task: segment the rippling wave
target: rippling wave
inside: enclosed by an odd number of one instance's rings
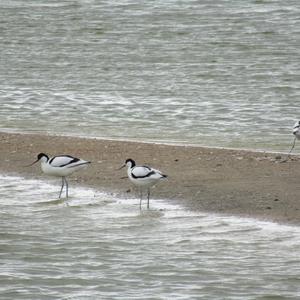
[[[57,186],[52,184],[56,181],[47,182],[8,176],[0,176],[0,252],[1,258],[0,279],[0,289],[1,299],[156,299],[264,299],[285,298],[296,299],[299,294],[299,279],[300,273],[299,262],[300,231],[298,227],[286,226],[249,219],[245,219],[185,211],[181,207],[162,200],[154,200],[150,211],[139,211],[138,199],[122,199],[94,190],[81,187],[72,188],[72,194],[68,201],[64,200],[57,201]]]
[[[1,1],[0,17],[2,30],[0,42],[1,66],[4,71],[0,73],[0,126],[2,130],[28,131],[154,141],[179,142],[216,146],[278,150],[288,150],[292,139],[291,128],[298,118],[299,76],[297,59],[299,46],[299,1],[293,0],[283,5],[281,1],[154,1],[109,1],[27,1]]]

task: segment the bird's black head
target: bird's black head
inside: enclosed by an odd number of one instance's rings
[[[30,164],[25,166],[26,167],[32,166],[32,165],[36,163],[43,158],[45,159],[41,161],[47,162],[49,159],[49,158],[46,154],[42,153],[39,153],[37,156],[37,158],[34,162]]]
[[[37,156],[37,161],[38,161],[43,157],[45,157],[47,160],[48,162],[49,158],[46,154],[42,153],[39,153]]]
[[[119,170],[127,166],[128,168],[132,168],[136,165],[134,160],[130,159],[126,159],[125,164],[121,166],[118,170]]]
[[[130,159],[126,159],[125,164],[127,167],[133,168],[136,164],[134,160],[129,158]]]

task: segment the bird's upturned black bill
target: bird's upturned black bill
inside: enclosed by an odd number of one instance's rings
[[[32,163],[28,165],[23,166],[25,167],[29,167],[33,165],[39,161],[39,159],[38,159]]]

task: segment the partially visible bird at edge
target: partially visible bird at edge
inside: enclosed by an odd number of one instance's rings
[[[294,136],[294,138],[292,146],[289,152],[288,153],[287,158],[284,160],[280,162],[285,162],[289,159],[293,149],[294,149],[296,142],[296,140],[300,140],[300,121],[297,121],[294,125],[292,132]]]

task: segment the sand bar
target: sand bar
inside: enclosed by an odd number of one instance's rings
[[[0,133],[0,172],[6,174],[20,174],[24,176],[47,180],[49,178],[41,172],[39,164],[28,168],[23,167],[35,159],[38,153],[43,152],[51,155],[68,154],[92,161],[92,165],[87,169],[74,174],[70,178],[70,186],[78,184],[112,192],[127,197],[136,197],[136,191],[127,179],[121,178],[127,175],[125,169],[116,171],[123,163],[126,158],[131,158],[142,164],[148,164],[168,174],[169,179],[155,187],[152,192],[153,201],[157,198],[163,198],[176,203],[180,203],[189,209],[210,212],[251,217],[283,223],[300,225],[300,157],[296,156],[284,163],[279,163],[285,156],[272,153],[253,152],[249,151],[208,148],[189,146],[179,146],[159,144],[107,140],[33,134]],[[58,179],[58,191],[60,182]]]

